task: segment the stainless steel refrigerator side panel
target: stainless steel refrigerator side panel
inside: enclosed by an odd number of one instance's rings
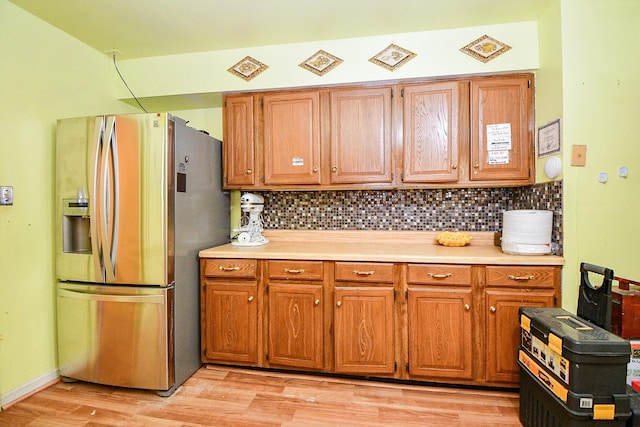
[[[173,288],[108,286],[85,284],[57,283],[57,293],[59,357],[60,374],[65,377],[102,384],[157,390],[166,390],[174,384],[173,370],[170,363],[172,342],[170,333],[173,296]]]
[[[222,149],[221,142],[184,125],[179,118],[176,118],[175,131],[175,172],[176,176],[175,207],[175,285],[176,299],[175,306],[176,384],[179,385],[201,366],[200,339],[199,265],[198,252],[205,248],[227,243],[230,239],[230,231],[229,194],[222,191]]]

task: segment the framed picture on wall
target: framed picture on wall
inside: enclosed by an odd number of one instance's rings
[[[560,118],[543,125],[538,128],[538,158],[545,157],[554,154],[559,153],[561,149],[561,125]]]

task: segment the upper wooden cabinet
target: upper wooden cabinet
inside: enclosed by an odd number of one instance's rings
[[[258,176],[255,145],[254,118],[254,109],[255,95],[234,95],[232,96],[225,96],[223,120],[224,158],[223,164],[224,176],[224,185],[231,188],[250,187],[256,185]]]
[[[331,151],[330,162],[331,166],[330,183],[335,184],[392,183],[391,102],[391,87],[373,88],[336,90],[330,91],[330,143]]]
[[[461,104],[460,90],[464,87],[469,87],[458,81],[453,81],[404,86],[402,90],[403,106],[403,138],[404,142],[402,178],[403,183],[440,182],[455,182],[459,180],[460,174],[459,139],[459,114],[464,108]]]
[[[319,97],[319,90],[310,90],[300,92],[266,94],[262,99],[264,122],[264,181],[265,185],[300,184],[321,184],[320,124]]]
[[[472,171],[470,177],[470,181],[516,181],[533,182],[533,134],[534,118],[532,77],[527,75],[492,77],[471,80],[471,159]]]
[[[333,189],[443,187],[480,187],[528,185],[534,183],[534,102],[532,73],[419,82],[400,82],[352,86],[224,95],[225,189]]]

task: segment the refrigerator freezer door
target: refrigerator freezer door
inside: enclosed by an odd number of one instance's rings
[[[169,286],[173,281],[173,270],[169,252],[172,241],[172,223],[170,214],[173,208],[173,130],[173,123],[167,114],[132,114],[130,115],[104,116],[59,120],[57,125],[56,148],[56,184],[57,222],[56,268],[58,280],[115,284]],[[69,209],[69,201],[83,202],[89,206],[81,213]],[[89,251],[84,244],[69,245],[64,242],[85,242],[87,236],[69,236],[69,233],[85,233],[89,230]],[[88,220],[91,226],[84,226]]]
[[[68,378],[109,385],[156,390],[161,391],[170,389],[174,383],[173,358],[173,338],[170,315],[173,309],[173,288],[95,286],[88,284],[69,284],[59,283],[57,289],[58,323],[58,353],[61,375]]]

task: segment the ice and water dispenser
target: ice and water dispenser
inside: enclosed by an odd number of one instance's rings
[[[63,199],[62,225],[63,239],[63,252],[68,253],[91,253],[90,219],[89,210],[89,202],[85,190],[78,190],[77,198],[69,199]]]

